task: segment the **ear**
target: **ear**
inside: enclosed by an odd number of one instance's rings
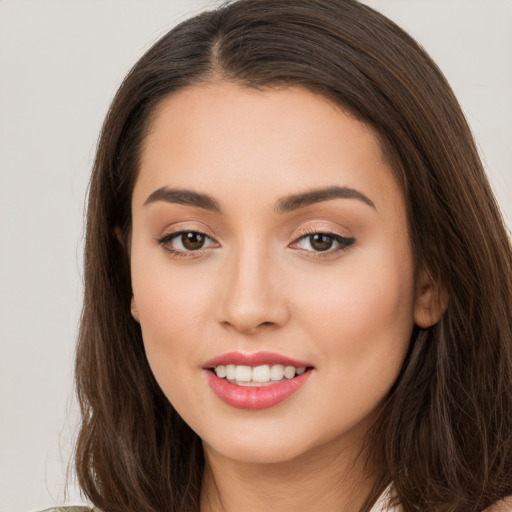
[[[131,308],[130,306],[132,316],[136,321],[140,323],[140,319],[139,314],[135,301],[134,297],[132,295],[131,304]]]
[[[437,323],[446,310],[448,305],[449,299],[447,291],[440,283],[435,280],[424,267],[419,273],[417,283],[415,300],[414,317],[415,324],[422,328],[427,328]]]

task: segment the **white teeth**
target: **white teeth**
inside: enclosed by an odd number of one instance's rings
[[[295,377],[295,373],[296,371],[294,367],[292,366],[286,366],[284,369],[284,376],[288,379]]]
[[[270,369],[269,365],[261,365],[263,366],[254,367],[252,370],[252,381],[260,383],[268,382],[270,379]]]
[[[225,378],[232,383],[243,386],[255,386],[265,384],[272,384],[283,380],[284,378],[291,379],[298,375],[302,375],[306,369],[305,367],[296,368],[292,366],[284,366],[279,364],[273,365],[261,365],[256,367],[252,367],[244,365],[218,365],[214,370],[218,378]]]
[[[235,379],[236,381],[245,382],[250,382],[252,379],[252,368],[248,366],[238,365],[236,366],[235,375]]]
[[[226,378],[230,380],[234,380],[235,378],[236,366],[234,365],[227,365],[226,368]]]
[[[283,379],[284,375],[284,366],[282,365],[273,365],[270,370],[270,379],[273,381],[278,381]]]
[[[216,375],[221,378],[227,377],[226,376],[226,368],[224,365],[220,365],[215,368]]]

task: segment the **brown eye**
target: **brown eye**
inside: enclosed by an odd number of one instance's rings
[[[324,251],[329,250],[332,246],[334,241],[333,237],[325,234],[318,233],[310,236],[310,244],[313,249],[317,251]]]
[[[202,233],[196,232],[185,232],[181,234],[181,242],[184,248],[188,250],[197,250],[202,248],[205,242],[206,237]]]
[[[167,251],[176,256],[183,256],[190,255],[195,252],[201,255],[201,250],[218,247],[218,244],[206,234],[196,231],[179,231],[165,236],[157,242]]]
[[[356,240],[353,238],[344,237],[335,233],[323,233],[319,232],[301,236],[294,244],[297,248],[305,250],[311,253],[320,253],[325,252],[331,254],[333,254],[346,249],[352,245]]]

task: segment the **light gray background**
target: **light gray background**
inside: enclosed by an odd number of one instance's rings
[[[0,0],[0,512],[28,512],[64,502],[65,475],[76,425],[76,407],[72,387],[72,360],[81,304],[81,275],[84,198],[97,138],[106,109],[125,73],[149,45],[178,21],[217,1],[209,0]],[[509,226],[512,221],[512,0],[368,0],[368,4],[387,14],[420,41],[443,69],[459,98],[476,137],[493,186]],[[82,502],[75,486],[71,485],[67,503]]]

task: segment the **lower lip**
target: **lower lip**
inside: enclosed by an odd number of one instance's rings
[[[208,382],[211,388],[218,397],[227,404],[233,407],[241,409],[259,410],[272,407],[284,401],[297,391],[304,384],[311,374],[311,370],[308,370],[304,373],[291,379],[284,379],[276,383],[265,386],[258,387],[246,386],[238,386],[216,376],[213,371],[206,370]]]

